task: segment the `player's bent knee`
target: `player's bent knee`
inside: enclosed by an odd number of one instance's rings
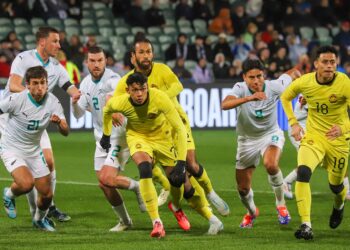
[[[248,189],[242,189],[238,190],[239,195],[242,197],[247,196],[250,190],[250,188]]]
[[[302,182],[308,183],[310,181],[312,174],[312,172],[310,168],[304,165],[300,165],[297,170],[297,181]]]
[[[343,183],[339,185],[333,185],[329,183],[329,186],[331,190],[334,194],[338,194],[343,191],[344,187]]]
[[[192,186],[191,189],[187,191],[185,189],[183,196],[185,199],[189,199],[190,198],[194,195],[195,191],[195,190]]]
[[[144,161],[146,162],[141,162],[138,166],[139,171],[140,179],[152,178],[152,164],[150,162]]]
[[[17,186],[18,184],[24,192],[30,192],[34,187],[34,179],[24,179],[19,182],[17,182]]]

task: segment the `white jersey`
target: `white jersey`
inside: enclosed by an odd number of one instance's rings
[[[306,122],[308,113],[308,106],[307,104],[303,105],[301,105],[300,100],[302,97],[302,95],[300,95],[297,102],[296,103],[294,109],[294,113],[299,124],[304,130],[306,126]]]
[[[292,82],[292,78],[288,74],[283,74],[276,80],[268,81],[270,80],[265,80],[263,90],[267,96],[267,100],[256,101],[252,101],[242,104],[237,107],[237,126],[236,131],[239,136],[254,137],[260,137],[279,129],[277,119],[277,110],[276,106],[280,96],[286,87]],[[227,94],[239,98],[243,98],[247,96],[251,96],[253,94],[245,82],[238,82],[233,87],[231,91]]]
[[[120,77],[119,75],[111,70],[106,68],[101,79],[97,82],[93,80],[90,74],[84,78],[80,85],[81,96],[78,102],[79,107],[84,110],[88,110],[92,113],[94,132],[95,140],[99,142],[103,134],[102,128],[103,122],[103,108],[106,102],[106,95],[113,95],[115,89]],[[124,126],[115,128],[114,126],[112,132],[111,139],[114,139],[119,136],[125,136],[125,126],[126,122],[124,122]]]
[[[42,59],[35,48],[32,50],[28,50],[21,53],[17,55],[12,64],[11,67],[10,75],[15,74],[22,77],[24,79],[26,71],[30,68],[36,66],[43,66],[48,74],[48,91],[52,92],[55,86],[57,85],[65,90],[67,90],[70,86],[74,86],[70,82],[69,76],[65,68],[54,58],[50,57],[47,63],[44,63]],[[12,94],[9,89],[9,81],[8,81],[3,94],[4,98]]]
[[[8,113],[9,117],[3,134],[1,138],[1,147],[5,150],[10,150],[24,156],[31,156],[40,152],[40,140],[43,132],[50,123],[50,119],[53,114],[57,115],[61,119],[65,119],[62,106],[56,97],[49,92],[40,103],[36,102],[30,94],[28,90],[25,90],[19,93],[15,93],[0,102],[0,108],[3,113]]]

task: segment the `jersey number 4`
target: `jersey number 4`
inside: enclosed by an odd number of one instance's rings
[[[39,120],[29,120],[29,123],[27,127],[27,130],[34,131],[34,130],[38,130],[39,126]]]

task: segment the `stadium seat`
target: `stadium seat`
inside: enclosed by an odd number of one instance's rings
[[[329,32],[328,28],[322,27],[316,27],[315,30],[318,38],[321,39],[323,37],[327,37],[329,36]]]
[[[110,9],[106,9],[104,10],[98,10],[95,14],[96,17],[99,18],[104,18],[113,19],[114,17]]]
[[[11,19],[7,18],[0,18],[0,26],[8,26],[8,27],[12,26],[12,22]]]
[[[113,21],[114,28],[115,27],[128,26],[125,22],[125,20],[121,18],[115,18]]]
[[[17,35],[19,36],[23,36],[28,34],[32,34],[32,31],[30,26],[17,26],[14,28]]]
[[[111,20],[107,19],[98,19],[97,21],[97,25],[100,27],[110,27],[112,26],[113,28],[113,23],[112,25]]]
[[[176,22],[174,18],[166,18],[165,20],[165,24],[168,26],[176,26]]]
[[[82,27],[91,26],[95,26],[95,22],[93,18],[82,18],[80,21],[80,23]]]
[[[22,18],[17,18],[13,19],[13,24],[16,26],[28,26],[30,25],[26,19]]]
[[[96,27],[92,26],[87,26],[89,27],[83,27],[82,30],[82,34],[85,35],[98,35],[99,33]]]
[[[115,51],[114,49],[114,58],[118,61],[119,61],[123,60],[124,56],[124,54],[125,54],[127,50],[126,47],[123,47],[122,46],[118,47]]]
[[[169,35],[160,35],[158,38],[159,42],[162,44],[166,43],[170,43],[174,42],[174,37]]]
[[[116,46],[120,45],[124,45],[123,42],[124,42],[123,37],[119,36],[110,36],[109,39],[110,43],[114,46],[114,45]]]
[[[174,68],[175,66],[176,60],[169,60],[171,61],[167,61],[166,63],[170,68]]]
[[[81,31],[80,27],[76,26],[78,27],[71,26],[69,27],[65,27],[65,32],[66,32],[68,37],[71,37],[73,35],[80,35],[80,29]]]
[[[146,35],[146,38],[152,42],[152,44],[157,43],[158,43],[158,41],[157,36],[150,35]]]
[[[164,43],[160,45],[163,52],[163,53],[168,49],[171,44],[172,43]]]
[[[333,37],[337,35],[340,31],[340,30],[339,26],[335,26],[331,28],[331,34]]]
[[[14,30],[12,27],[13,26],[0,26],[0,34],[5,34],[5,36],[10,32]]]
[[[195,19],[193,22],[193,24],[195,31],[196,34],[201,34],[203,35],[208,33],[207,26],[206,22],[202,19]]]
[[[92,6],[91,2],[89,2],[83,1],[82,6],[83,9],[88,9],[92,8]]]
[[[190,27],[181,27],[180,25],[179,30],[180,31],[178,32],[183,33],[189,36],[190,35],[194,34],[194,32],[192,28]]]
[[[63,24],[61,20],[57,18],[50,18],[47,20],[47,24],[50,26],[63,26]]]
[[[186,19],[181,19],[177,21],[177,26],[178,24],[179,29],[185,27],[191,27],[191,22]]]
[[[74,26],[79,26],[79,22],[75,19],[71,18],[68,18],[63,21],[65,26],[65,27]]]
[[[195,68],[197,64],[197,62],[192,60],[186,60],[185,63],[185,65],[184,65],[186,69],[190,70],[188,71],[193,71]]]
[[[132,27],[131,30],[132,34],[134,35],[138,33],[139,32],[141,32],[146,33],[145,28],[141,27]]]
[[[125,43],[128,44],[133,44],[135,36],[134,38],[134,35],[128,35],[126,36],[125,37]]]
[[[106,4],[99,2],[94,2],[92,3],[92,7],[94,10],[98,10],[107,8]]]
[[[95,15],[93,10],[83,10],[82,13],[82,17],[85,18],[95,18]]]
[[[147,29],[147,33],[151,35],[158,35],[162,33],[162,31],[160,27],[150,27]]]
[[[321,36],[323,37],[319,37],[319,39],[318,39],[320,43],[321,46],[327,45],[331,45],[333,41],[332,37],[328,36]]]
[[[305,39],[306,39],[310,41],[313,39],[314,34],[314,30],[310,27],[302,26],[304,27],[300,27],[299,31],[301,35],[302,38]]]
[[[25,45],[27,50],[35,49],[36,47],[36,43],[26,43],[26,45]]]
[[[130,32],[129,28],[124,26],[125,27],[116,27],[115,29],[115,33],[119,36],[124,36],[130,34]]]
[[[218,36],[216,35],[209,35],[208,38],[210,40],[211,44],[215,44],[218,40]]]
[[[24,36],[24,39],[25,43],[35,43],[36,42],[36,38],[35,35],[32,34],[28,34]]]
[[[109,52],[109,53],[113,52],[112,48],[109,42],[107,43],[99,43],[98,45],[103,48],[103,49],[105,52]]]
[[[177,29],[174,27],[170,26],[166,26],[163,28],[164,34],[171,35],[177,35]]]
[[[102,35],[97,35],[96,38],[96,40],[98,44],[101,43],[110,43],[109,37],[106,37]]]
[[[114,35],[114,31],[113,28],[107,27],[103,27],[99,28],[99,33],[103,36],[107,37],[112,36]]]
[[[34,27],[45,26],[46,24],[44,20],[40,18],[35,18],[37,17],[33,18],[32,18],[30,22],[31,22],[32,27]]]

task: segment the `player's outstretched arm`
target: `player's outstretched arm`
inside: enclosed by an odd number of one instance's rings
[[[67,123],[65,119],[60,119],[58,115],[53,114],[50,119],[51,122],[57,124],[59,132],[63,135],[66,136],[68,136],[69,132],[69,128]]]
[[[68,95],[69,94],[72,99],[73,103],[78,101],[81,95],[81,91],[75,86],[74,85],[70,86],[67,90]]]
[[[20,76],[16,74],[11,74],[10,78],[9,79],[9,86],[10,92],[15,93],[23,91],[26,88],[22,85],[23,77]]]
[[[227,110],[232,109],[238,106],[247,102],[254,101],[263,100],[267,98],[265,93],[263,92],[255,92],[253,95],[240,98],[234,97],[236,96],[229,95],[222,101],[221,106],[221,107],[223,110]]]
[[[284,74],[288,74],[292,79],[293,80],[294,80],[300,77],[301,75],[300,71],[298,69],[294,68],[293,68],[289,70],[284,73]]]

